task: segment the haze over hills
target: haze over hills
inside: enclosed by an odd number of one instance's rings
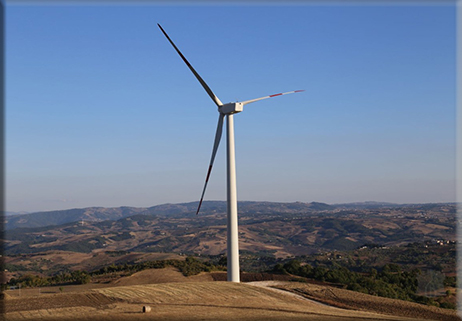
[[[44,212],[8,218],[6,234],[5,254],[34,253],[52,250],[64,250],[88,253],[97,249],[109,251],[180,253],[216,255],[223,253],[226,248],[226,202],[204,202],[204,212],[195,216],[197,202],[181,204],[166,204],[148,208],[99,208],[75,209],[66,211]],[[350,250],[368,243],[373,243],[388,246],[435,240],[456,240],[456,206],[452,204],[417,204],[398,207],[392,206],[353,209],[318,203],[293,203],[241,202],[239,212],[239,237],[242,251],[280,256],[301,255],[321,249],[330,250]]]
[[[22,211],[19,212],[7,211],[3,213],[5,213],[5,216],[22,215],[31,213],[30,212]]]
[[[138,214],[146,215],[165,216],[174,217],[194,215],[199,202],[189,202],[191,203],[169,204],[164,204],[146,208],[132,207],[118,207],[112,208],[96,207],[29,213],[5,218],[6,229],[38,227],[63,224],[77,221],[96,222],[107,220],[116,220]],[[303,203],[299,202],[293,203],[259,202],[239,202],[239,213],[244,214],[251,212],[259,213],[263,212],[270,213],[292,213],[297,212],[301,213],[324,210],[331,210],[336,207],[327,204],[315,202],[309,203]],[[226,201],[207,201],[203,203],[201,210],[201,215],[205,215],[215,213],[226,213]]]
[[[317,292],[310,288],[301,288],[299,277],[313,278],[313,282],[321,282],[318,294],[326,294],[327,282],[341,283],[335,286],[347,287],[372,294],[404,299],[394,286],[415,275],[409,284],[427,283],[425,270],[438,271],[444,278],[435,290],[439,297],[429,303],[448,308],[455,306],[456,244],[456,205],[451,203],[406,205],[371,203],[348,204],[244,202],[240,204],[239,225],[240,258],[242,271],[254,278],[266,277],[269,281],[280,276],[297,277],[294,290],[289,283],[286,290],[312,297]],[[7,230],[4,248],[5,274],[12,283],[35,281],[43,285],[46,280],[61,280],[67,289],[71,277],[89,276],[89,286],[102,287],[113,281],[120,285],[132,286],[136,271],[171,264],[178,267],[182,273],[222,270],[226,264],[226,202],[205,202],[203,214],[195,215],[197,203],[167,204],[146,208],[134,208],[130,207],[73,209],[65,211],[42,212],[25,215],[19,220],[11,216],[10,226],[19,225],[55,223],[61,219],[74,220],[63,224],[34,227],[18,227]],[[321,302],[346,304],[342,298],[322,295]],[[421,303],[418,285],[409,296],[416,302]],[[403,268],[402,279],[385,279]],[[144,283],[152,271],[143,271],[141,275]],[[389,301],[391,311],[402,303]],[[421,271],[423,278],[419,278],[412,271]],[[429,307],[421,313],[429,318]],[[352,303],[353,294],[349,293],[347,301]],[[22,302],[17,301],[18,312],[22,307]],[[361,301],[356,307],[363,308],[365,302]],[[412,315],[419,316],[413,306]],[[385,301],[380,297],[378,307]],[[447,320],[453,320],[451,313]],[[44,305],[37,303],[39,309]],[[204,270],[196,270],[201,266]]]
[[[139,214],[170,217],[193,217],[197,208],[199,202],[188,202],[190,203],[169,204],[171,203],[147,207],[131,207],[127,206],[106,208],[102,207],[77,208],[64,210],[46,211],[30,213],[18,212],[9,212],[5,217],[5,228],[9,230],[17,228],[25,228],[40,227],[63,224],[80,221],[91,222],[99,222],[107,220],[115,220]],[[288,203],[274,202],[243,201],[238,203],[239,215],[246,215],[250,213],[259,214],[265,213],[269,214],[280,213],[312,213],[318,211],[338,211],[344,209],[368,210],[383,208],[388,208],[411,207],[422,206],[426,208],[433,206],[439,206],[439,203],[416,204],[401,204],[382,202],[363,202],[332,204],[327,204],[319,202],[313,202],[309,203],[297,202]],[[205,201],[202,206],[200,215],[205,215],[221,213],[226,213],[226,201]]]

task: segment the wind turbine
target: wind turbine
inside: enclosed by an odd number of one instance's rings
[[[173,42],[161,26],[157,24],[159,28],[192,72],[208,94],[218,107],[219,117],[211,158],[204,186],[199,204],[195,215],[199,213],[215,158],[221,138],[224,118],[227,117],[227,280],[233,282],[240,282],[239,263],[238,230],[237,201],[235,161],[234,124],[233,115],[243,111],[243,106],[250,103],[269,98],[303,91],[305,90],[299,90],[275,94],[245,101],[241,102],[235,102],[224,104],[218,98],[199,75]]]

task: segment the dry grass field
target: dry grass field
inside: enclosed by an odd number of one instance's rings
[[[374,296],[366,294],[338,288],[334,287],[328,287],[315,284],[311,284],[291,282],[280,282],[272,284],[275,288],[285,290],[302,296],[306,298],[315,300],[329,305],[353,310],[374,312],[382,314],[391,314],[397,316],[414,318],[422,320],[428,319],[446,321],[454,321],[461,320],[454,310],[444,309],[431,306],[426,306],[421,304],[399,300]]]
[[[426,319],[454,321],[459,320],[455,311],[433,308],[401,301],[381,298],[344,290],[311,284],[287,282],[260,282],[244,283],[212,282],[212,276],[206,273],[186,278],[173,268],[158,270],[146,270],[107,284],[75,286],[65,286],[61,294],[57,287],[37,289],[22,289],[20,297],[17,289],[4,291],[5,316],[7,320],[151,320],[305,320],[328,321],[353,320],[375,321],[382,320],[422,320]],[[142,313],[143,306],[151,306],[152,312]],[[274,286],[280,289],[275,289],[267,286]],[[310,299],[325,302],[319,303]]]
[[[45,271],[53,270],[57,266],[63,266],[70,267],[75,270],[92,270],[100,267],[124,263],[128,261],[137,263],[140,262],[175,259],[183,261],[184,257],[171,253],[126,253],[118,255],[114,255],[104,250],[97,249],[89,253],[83,253],[68,251],[48,251],[37,254],[26,254],[19,256],[4,257],[5,264],[9,264],[26,267],[36,266]],[[5,272],[5,278],[17,277],[17,273],[13,272]]]

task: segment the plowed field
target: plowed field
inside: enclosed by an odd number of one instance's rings
[[[52,291],[44,289],[41,294],[24,289],[18,297],[14,291],[6,291],[4,300],[7,320],[161,320],[304,320],[327,321],[354,320],[372,321],[387,320],[423,320],[428,319],[450,321],[458,320],[455,311],[434,308],[402,301],[381,298],[321,285],[279,281],[265,282],[257,282],[252,284],[211,281],[211,275],[204,274],[190,278],[184,278],[178,272],[171,270],[147,270],[109,284],[105,287],[91,288],[91,285],[75,287],[67,287],[63,293],[46,293]],[[143,306],[151,306],[152,312],[142,313]],[[278,291],[267,286],[276,286],[284,291]],[[172,278],[173,283],[162,283]],[[154,281],[160,283],[147,284]],[[311,300],[321,301],[323,304]]]

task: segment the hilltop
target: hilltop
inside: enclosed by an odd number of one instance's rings
[[[144,320],[148,319],[163,320],[298,320],[335,321],[348,319],[368,321],[392,320],[396,321],[434,319],[449,321],[458,320],[456,312],[398,300],[385,299],[324,285],[293,282],[258,282],[244,283],[214,282],[210,272],[191,277],[185,277],[174,269],[145,270],[102,285],[89,284],[82,286],[66,286],[61,294],[56,287],[42,288],[40,293],[37,289],[24,289],[20,297],[17,290],[6,290],[5,306],[8,320]],[[152,308],[151,314],[142,314],[142,308],[145,304]],[[169,277],[173,283],[166,282]],[[282,290],[274,290],[273,286]],[[325,302],[321,304],[316,301]]]

